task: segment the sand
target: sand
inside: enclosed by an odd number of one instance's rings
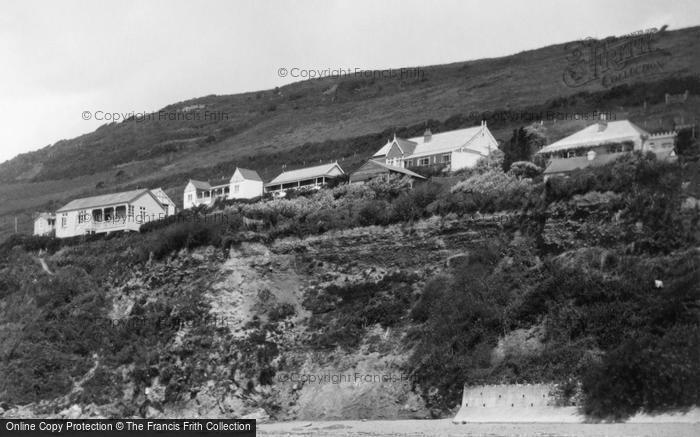
[[[453,424],[451,419],[439,420],[407,420],[385,421],[372,420],[364,421],[340,421],[290,422],[258,424],[258,435],[271,437],[294,436],[368,437],[379,436],[435,437],[460,436],[523,437],[527,436],[550,437],[558,436],[593,437],[601,436],[644,437],[666,436],[671,437],[700,437],[700,423],[669,423],[581,424],[559,423],[497,423]]]

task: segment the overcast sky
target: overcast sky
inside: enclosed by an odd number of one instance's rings
[[[155,111],[171,103],[210,94],[228,94],[270,88],[296,80],[278,76],[280,67],[317,69],[336,68],[370,69],[435,64],[506,55],[551,44],[587,37],[617,35],[668,24],[671,30],[700,24],[700,2],[696,0],[545,1],[387,0],[250,0],[66,1],[0,0],[0,162],[22,153],[94,130],[104,121],[83,121],[82,111],[132,112]]]

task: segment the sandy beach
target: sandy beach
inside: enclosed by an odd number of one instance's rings
[[[358,421],[323,421],[313,422],[307,421],[258,424],[258,435],[271,437],[296,436],[371,437],[375,436],[438,437],[477,436],[502,437],[550,436],[593,437],[610,437],[614,436],[635,437],[694,437],[700,435],[700,423],[638,423],[614,424],[500,423],[453,424],[450,418],[439,420],[407,420],[385,421],[378,420]]]

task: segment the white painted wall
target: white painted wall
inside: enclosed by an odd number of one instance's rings
[[[143,223],[164,218],[167,216],[167,211],[150,193],[145,193],[129,204],[125,203],[120,204],[106,205],[99,207],[93,207],[83,211],[88,215],[87,219],[80,224],[79,217],[81,210],[75,210],[56,213],[56,236],[59,238],[66,238],[81,235],[92,232],[97,233],[103,233],[119,231],[138,231]],[[123,205],[126,209],[126,217],[120,220],[115,220],[96,222],[92,220],[92,210],[109,207],[115,208]],[[129,216],[129,205],[133,206],[133,216]]]
[[[237,168],[230,181],[230,189],[228,198],[233,199],[249,199],[262,196],[263,192],[263,181],[258,181],[246,179],[241,175]]]
[[[196,189],[190,181],[186,186],[183,195],[183,209],[188,209],[199,204],[196,202],[198,201],[197,196]]]
[[[49,224],[47,219],[43,217],[38,217],[34,222],[34,230],[33,235],[46,235],[51,233],[55,228]]]
[[[451,171],[455,171],[466,168],[473,168],[482,156],[478,154],[474,153],[464,152],[452,152],[450,168]]]

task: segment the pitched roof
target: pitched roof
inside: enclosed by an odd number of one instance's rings
[[[276,177],[266,185],[269,186],[315,178],[318,177],[328,176],[331,170],[337,166],[343,174],[342,168],[336,163],[331,163],[317,166],[304,168],[285,172],[282,173]]]
[[[262,179],[256,171],[239,167],[237,167],[237,169],[243,177],[244,179],[258,181],[262,182]]]
[[[593,160],[589,160],[587,156],[580,156],[568,158],[553,158],[543,173],[546,175],[561,173],[565,173],[590,167],[602,166],[614,161],[622,156],[629,154],[627,153],[612,153],[610,154],[597,154]]]
[[[361,167],[363,167],[368,164],[374,164],[381,167],[385,168],[391,172],[395,172],[403,174],[409,176],[422,179],[427,179],[421,175],[402,167],[394,166],[372,160],[369,160],[366,164]]]
[[[81,209],[85,209],[95,207],[114,205],[114,204],[129,203],[135,200],[145,194],[151,191],[147,189],[140,189],[130,191],[108,194],[84,198],[74,200],[65,205],[57,210],[57,212],[62,212]]]
[[[628,120],[607,122],[607,126],[602,130],[600,130],[597,122],[573,134],[542,148],[536,153],[548,153],[581,147],[599,145],[609,143],[627,141],[633,141],[643,136],[648,136],[649,133],[635,125]]]
[[[391,140],[372,156],[374,157],[386,155],[394,141],[398,142],[406,157],[417,157],[452,151],[459,148],[466,147],[477,153],[487,156],[493,147],[493,138],[485,125],[481,125],[472,127],[439,133],[432,134],[429,141],[425,143],[425,136],[412,137],[407,140],[396,137],[394,140]]]
[[[48,212],[39,212],[35,217],[35,221],[41,219],[50,219],[55,217],[55,214]]]
[[[175,204],[166,193],[161,189],[163,188],[156,188],[151,190],[151,191],[154,195],[160,202],[164,204],[175,205]]]
[[[189,182],[190,183],[197,189],[207,190],[211,189],[211,184],[210,186],[209,182],[190,179]]]

